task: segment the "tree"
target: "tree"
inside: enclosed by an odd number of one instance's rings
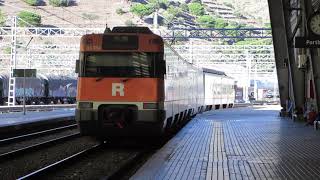
[[[199,16],[204,15],[204,7],[199,3],[191,3],[188,5],[189,11],[190,13],[194,15]]]
[[[139,16],[141,19],[144,16],[150,15],[153,11],[151,7],[150,6],[138,3],[139,4],[135,4],[131,7],[130,11],[135,14]]]
[[[39,26],[41,23],[41,16],[37,14],[31,12],[25,11],[21,11],[20,13],[19,11],[18,17],[22,20],[18,21],[18,25],[21,26],[31,26],[29,25],[35,26]]]

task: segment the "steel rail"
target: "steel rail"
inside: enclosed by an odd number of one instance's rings
[[[128,170],[129,172],[132,168],[137,166],[138,163],[139,165],[139,159],[140,161],[147,152],[148,154],[148,151],[143,151],[139,152],[133,157],[129,160],[128,160],[122,165],[118,168],[113,171],[109,176],[103,178],[103,179],[112,180],[116,180],[121,179],[124,177],[122,176],[128,175]]]
[[[23,153],[31,152],[37,150],[41,148],[46,147],[53,145],[62,141],[65,141],[72,138],[80,137],[80,133],[78,132],[73,134],[61,137],[47,141],[33,145],[29,146],[19,149],[11,151],[6,153],[0,154],[0,160],[3,160],[11,158],[14,156],[19,155]]]
[[[0,145],[3,145],[20,141],[30,138],[37,137],[44,135],[50,134],[52,133],[61,131],[67,129],[71,129],[77,127],[77,124],[73,124],[69,125],[56,128],[46,130],[32,133],[18,136],[8,138],[4,139],[0,139]]]
[[[22,177],[19,177],[18,180],[28,179],[33,178],[35,178],[55,170],[64,165],[72,161],[82,157],[99,149],[103,144],[97,144],[88,149],[81,151],[68,157],[54,163],[42,168],[28,174]]]

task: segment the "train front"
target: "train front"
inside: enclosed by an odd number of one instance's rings
[[[163,43],[162,38],[154,34],[147,28],[141,28],[117,27],[111,32],[103,34],[94,34],[82,36],[80,50],[80,57],[78,69],[78,86],[77,99],[76,118],[82,134],[101,137],[138,136],[156,136],[162,133],[163,122],[165,118],[165,112],[163,109],[165,63],[163,59]]]

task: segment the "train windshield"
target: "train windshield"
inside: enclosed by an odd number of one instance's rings
[[[84,65],[80,74],[80,76],[91,77],[158,77],[160,73],[157,73],[156,66],[157,62],[159,62],[159,57],[160,57],[158,53],[131,52],[110,52],[106,53],[87,53],[81,57],[83,57]]]

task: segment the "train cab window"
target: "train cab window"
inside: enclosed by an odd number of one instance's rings
[[[121,53],[117,52],[109,52],[107,53],[87,53],[84,57],[83,62],[84,60],[84,66],[81,76],[90,77],[161,77],[161,72],[158,67],[162,67],[158,65],[163,61],[158,53],[131,52],[125,52]]]

